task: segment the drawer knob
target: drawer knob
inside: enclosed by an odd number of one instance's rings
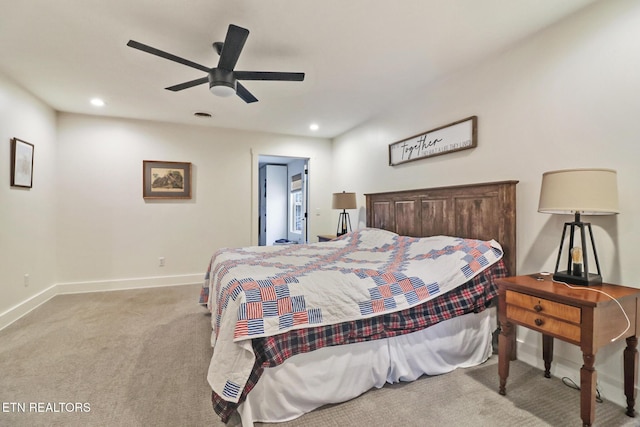
[[[536,318],[538,319],[535,319],[534,323],[538,326],[542,326],[543,324],[544,323],[542,319]]]
[[[542,310],[542,306],[538,304],[537,304],[534,306],[534,310],[537,312],[541,312]]]

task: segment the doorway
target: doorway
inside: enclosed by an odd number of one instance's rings
[[[258,180],[257,203],[258,207],[257,230],[257,244],[261,246],[288,244],[302,244],[308,242],[308,158],[290,157],[266,155],[258,155]]]

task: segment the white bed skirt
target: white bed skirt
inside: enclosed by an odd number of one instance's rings
[[[387,382],[412,381],[424,374],[437,375],[449,372],[457,368],[475,366],[487,360],[492,353],[492,333],[496,326],[495,307],[478,314],[473,313],[447,320],[421,331],[388,339],[325,348],[291,357],[284,363],[276,367],[266,369],[256,385],[238,409],[244,427],[252,427],[254,422],[281,422],[294,419],[323,405],[347,401],[360,395],[374,387],[380,388]]]

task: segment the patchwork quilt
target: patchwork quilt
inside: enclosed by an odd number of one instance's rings
[[[207,378],[214,392],[229,402],[238,402],[256,360],[250,339],[282,334],[292,330],[330,325],[392,313],[416,306],[463,285],[502,258],[502,249],[497,242],[443,236],[412,238],[377,229],[360,229],[333,241],[306,245],[293,245],[224,249],[215,253],[208,268],[200,302],[206,303],[212,313],[212,345],[214,350]]]

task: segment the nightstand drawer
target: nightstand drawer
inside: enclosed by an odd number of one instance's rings
[[[575,343],[580,343],[581,335],[581,329],[580,325],[573,324],[550,317],[534,311],[530,311],[513,305],[507,305],[506,310],[507,318],[511,320],[531,328],[540,330],[544,333],[550,334]]]
[[[506,303],[547,316],[551,316],[569,322],[579,324],[581,323],[581,308],[556,302],[513,291],[506,290]]]

